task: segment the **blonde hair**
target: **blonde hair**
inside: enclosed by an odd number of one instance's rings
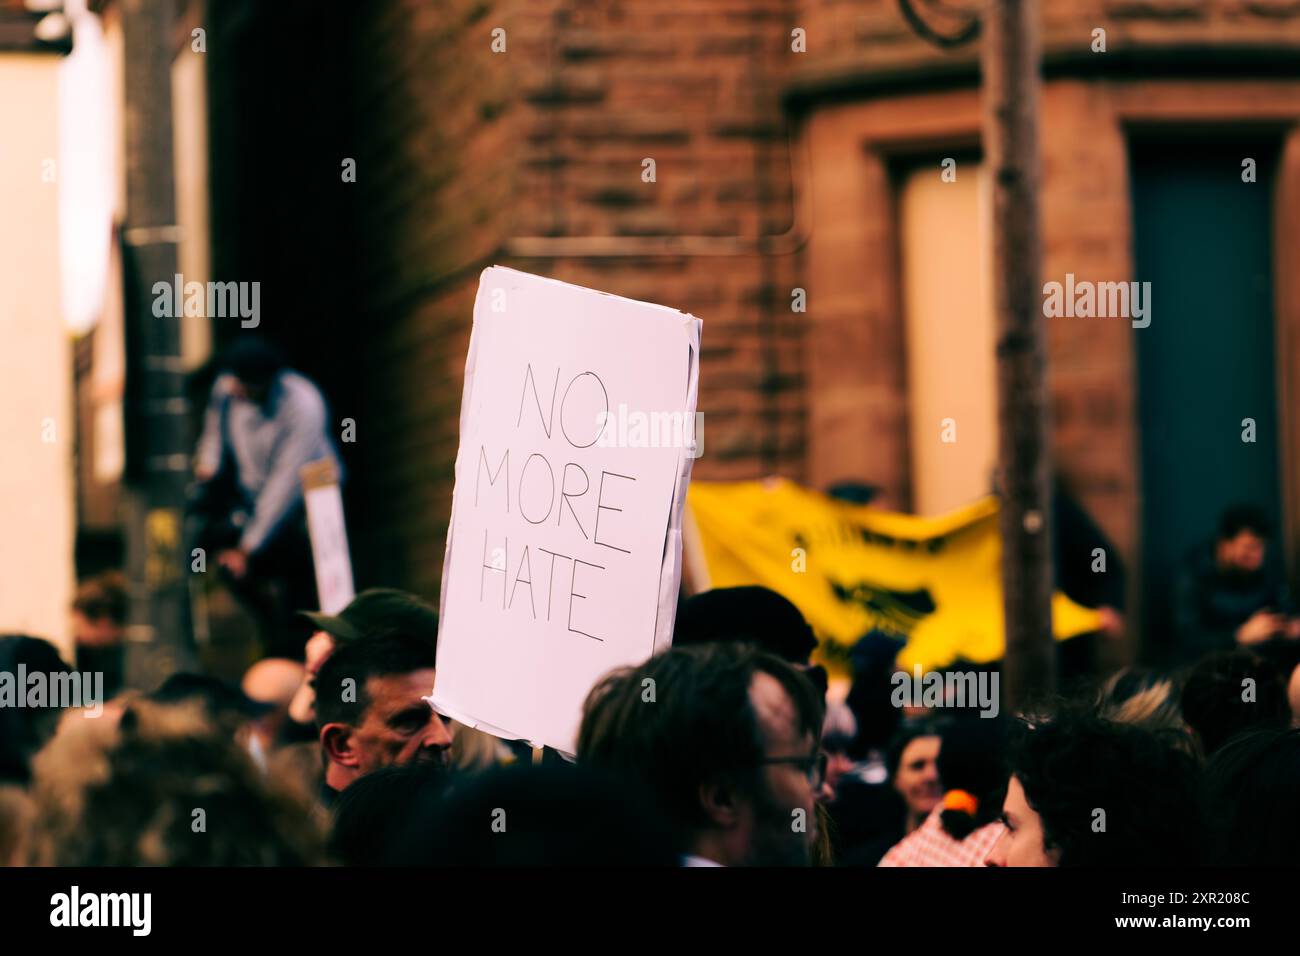
[[[27,858],[37,865],[70,866],[164,866],[313,865],[325,862],[323,821],[301,797],[277,778],[264,778],[247,754],[203,717],[198,705],[165,705],[139,700],[131,702],[119,720],[68,722],[33,762],[32,797],[37,809]],[[207,813],[214,815],[209,831]]]
[[[1188,730],[1182,716],[1179,697],[1174,682],[1167,678],[1155,679],[1146,687],[1121,700],[1115,700],[1116,686],[1127,672],[1121,672],[1112,676],[1102,688],[1100,716],[1118,723],[1133,725],[1156,731],[1169,731],[1186,734]]]
[[[452,726],[453,739],[451,749],[451,762],[457,769],[470,772],[489,769],[504,762],[500,742],[495,736],[453,721]]]

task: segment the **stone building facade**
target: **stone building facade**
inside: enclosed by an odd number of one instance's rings
[[[704,319],[700,391],[707,446],[694,477],[721,481],[780,474],[819,488],[844,479],[875,485],[885,506],[924,511],[948,480],[938,421],[917,421],[918,412],[960,397],[975,402],[960,441],[990,447],[988,358],[964,381],[958,344],[915,325],[920,292],[963,264],[930,262],[912,250],[944,238],[944,219],[910,199],[916,177],[939,179],[942,159],[955,158],[958,179],[981,174],[978,42],[942,51],[917,36],[890,0],[408,0],[358,5],[345,28],[305,28],[295,65],[310,64],[335,101],[278,121],[357,161],[357,182],[312,185],[312,227],[331,232],[328,268],[342,270],[310,329],[285,333],[358,424],[349,505],[362,582],[385,581],[436,595],[449,507],[464,359],[478,272],[495,263],[689,311]],[[1240,226],[1262,234],[1267,287],[1252,301],[1266,335],[1237,377],[1273,376],[1274,407],[1263,417],[1260,439],[1273,450],[1248,467],[1269,472],[1287,559],[1296,551],[1300,364],[1300,233],[1300,4],[1292,0],[1044,0],[1041,120],[1044,279],[1136,280],[1135,249],[1154,249],[1151,270],[1180,227],[1137,214],[1161,182],[1134,164],[1153,149],[1163,157],[1267,149],[1266,217]],[[1150,562],[1143,537],[1177,539],[1150,507],[1174,492],[1148,476],[1175,474],[1142,397],[1144,369],[1162,362],[1127,321],[1048,319],[1053,454],[1057,472],[1114,543],[1138,597],[1144,573],[1169,571]],[[1186,478],[1213,477],[1219,452],[1189,449]],[[1209,486],[1185,492],[1213,513],[1228,492]],[[966,461],[958,492],[986,488],[988,476]],[[981,237],[975,190],[959,228]],[[1212,515],[1188,515],[1189,535],[1210,528]],[[214,114],[231,106],[214,79]],[[223,242],[214,235],[214,269],[220,277]],[[1235,158],[1227,178],[1246,186]],[[986,253],[986,236],[967,258]]]

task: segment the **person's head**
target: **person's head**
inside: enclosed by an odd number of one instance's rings
[[[435,866],[578,866],[582,867],[673,866],[678,862],[670,831],[644,793],[628,780],[584,766],[560,762],[540,765],[518,764],[463,778],[454,784],[441,802],[419,808],[411,815],[413,825],[402,829],[383,861],[400,865]]]
[[[709,643],[672,649],[636,667],[612,672],[595,686],[586,700],[577,746],[579,763],[638,781],[650,795],[676,833],[679,850],[727,865],[806,864],[816,829],[814,807],[821,769],[818,739],[823,717],[823,702],[809,680],[784,661],[746,644]]]
[[[1282,675],[1271,661],[1244,650],[1210,655],[1193,667],[1185,682],[1181,702],[1183,716],[1188,726],[1197,736],[1204,754],[1209,757],[1236,734],[1256,729],[1285,727],[1290,721],[1290,712]]]
[[[296,695],[305,678],[305,669],[302,663],[284,658],[267,658],[252,664],[244,674],[241,683],[241,689],[247,698],[266,708],[266,713],[257,720],[253,731],[259,739],[259,746],[268,751],[273,747],[285,723],[289,706]]]
[[[75,641],[79,648],[99,648],[112,647],[122,642],[127,616],[128,597],[125,577],[120,572],[110,571],[88,578],[78,586],[72,607],[73,631]]]
[[[240,744],[246,746],[253,722],[271,709],[268,705],[261,704],[248,697],[240,688],[212,676],[186,672],[179,672],[170,676],[146,698],[153,702],[165,705],[193,703],[199,706],[205,718],[215,727],[219,728]]]
[[[425,814],[434,810],[450,782],[450,774],[446,767],[418,764],[386,767],[359,779],[341,793],[333,806],[333,824],[329,844],[331,855],[345,866],[383,865],[404,849],[408,829]]]
[[[906,808],[909,831],[930,814],[943,796],[938,773],[938,760],[941,744],[941,724],[928,718],[913,718],[904,722],[895,733],[886,750],[886,765],[889,775],[890,784],[903,800]]]
[[[822,748],[826,755],[827,765],[825,782],[827,790],[826,799],[834,801],[839,780],[847,773],[851,772],[856,764],[852,752],[857,733],[856,719],[852,711],[845,703],[828,704],[822,732]]]
[[[266,658],[256,662],[245,671],[241,681],[241,689],[248,698],[261,704],[280,711],[287,708],[305,674],[304,664],[285,658]]]
[[[691,596],[681,604],[674,626],[673,647],[719,642],[746,642],[791,664],[807,665],[817,645],[816,639],[802,614],[794,604],[777,592],[763,586],[743,586],[708,590]]]
[[[337,614],[309,611],[302,612],[302,616],[310,620],[316,629],[316,633],[328,635],[335,647],[371,637],[400,634],[417,639],[436,648],[439,621],[437,610],[415,594],[392,588],[370,588],[359,593]]]
[[[897,655],[906,642],[874,628],[862,636],[850,648],[848,654],[853,676],[845,702],[853,711],[858,731],[851,753],[858,759],[867,758],[874,753],[883,755],[904,718],[903,710],[893,705],[892,696]]]
[[[1007,779],[1005,764],[1006,724],[1001,718],[970,717],[953,721],[943,727],[937,769],[943,794],[940,824],[953,839],[962,840],[976,829],[999,818]]]
[[[1171,680],[1161,672],[1141,667],[1126,667],[1112,674],[1101,686],[1099,697],[1101,706],[1109,708],[1119,707],[1131,699],[1139,696],[1154,687],[1171,684]]]
[[[94,720],[67,723],[33,762],[33,801],[37,809],[31,844],[31,862],[51,866],[302,866],[323,863],[323,831],[308,805],[274,779],[265,778],[244,752],[204,718],[199,704],[163,705],[136,699],[117,722]]]
[[[1260,570],[1265,560],[1267,543],[1270,531],[1270,523],[1266,515],[1258,508],[1246,504],[1228,509],[1221,517],[1215,544],[1215,557],[1220,570],[1234,575],[1250,575]]]
[[[1267,729],[1241,735],[1219,749],[1209,763],[1205,775],[1205,818],[1209,834],[1207,860],[1212,865],[1293,867],[1300,858],[1300,816],[1296,808],[1300,801],[1300,729]]]
[[[1170,734],[1112,722],[1091,714],[1066,712],[1032,726],[1023,726],[1012,752],[1002,819],[1008,829],[985,860],[989,866],[1175,866],[1194,862],[1200,819],[1195,760]]]
[[[316,628],[305,646],[305,677],[289,707],[289,715],[301,724],[314,721],[314,682],[323,664],[337,647],[367,638],[395,634],[404,634],[423,641],[436,648],[439,615],[435,609],[416,595],[392,588],[370,588],[356,595],[350,603],[337,614],[312,611],[300,612]]]
[[[435,648],[418,637],[398,633],[354,641],[334,652],[326,661],[316,678],[316,714],[321,744],[328,764],[325,778],[330,786],[340,791],[359,778],[382,767],[421,763],[445,764],[452,739],[442,717],[434,712],[426,698],[432,693],[435,675]]]
[[[283,354],[278,347],[260,336],[244,334],[221,355],[220,367],[233,375],[238,384],[238,390],[242,397],[259,404],[264,403],[269,395],[271,386],[277,376],[288,365]]]
[[[1116,673],[1104,684],[1099,697],[1099,708],[1101,715],[1120,723],[1139,725],[1150,729],[1185,730],[1180,703],[1180,691],[1172,679],[1156,672],[1130,668]]]
[[[43,675],[46,687],[52,690],[55,676],[68,673],[69,669],[53,645],[43,639],[22,635],[0,636],[0,674],[9,678],[14,695],[24,695],[23,706],[14,706],[16,699],[7,706],[0,706],[0,783],[25,784],[29,778],[29,767],[32,756],[54,735],[62,710],[51,693],[43,693],[40,698],[32,699],[28,692],[31,686],[19,686],[18,674]]]

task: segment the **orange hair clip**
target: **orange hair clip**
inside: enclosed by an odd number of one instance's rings
[[[964,790],[950,790],[944,795],[943,802],[944,810],[954,810],[966,813],[971,816],[975,816],[978,810],[979,802],[975,796]]]

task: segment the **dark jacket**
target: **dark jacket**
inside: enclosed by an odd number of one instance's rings
[[[1258,611],[1267,609],[1289,614],[1292,608],[1285,583],[1279,571],[1268,563],[1259,571],[1250,575],[1228,575],[1219,570],[1215,559],[1214,546],[1199,546],[1185,559],[1175,585],[1173,609],[1179,659],[1190,661],[1213,652],[1231,650],[1235,647],[1235,631]]]

